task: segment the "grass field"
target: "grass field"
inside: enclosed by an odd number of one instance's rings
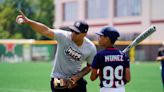
[[[41,63],[20,63],[12,64],[4,63],[0,63],[0,92],[51,92],[50,89],[49,85],[51,68],[52,67],[51,63],[47,63],[43,62]],[[131,64],[131,76],[132,74],[131,82],[126,85],[126,92],[162,92],[162,86],[161,81],[160,68],[159,70],[160,63],[141,63],[139,64]],[[88,87],[88,92],[99,92],[99,80],[94,81],[96,82],[91,82],[89,79],[89,75],[88,75],[85,77],[88,82],[87,89]]]

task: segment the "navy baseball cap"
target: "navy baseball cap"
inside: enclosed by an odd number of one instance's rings
[[[86,22],[82,21],[76,21],[73,26],[68,27],[73,31],[80,33],[87,33],[88,31],[89,26]]]
[[[109,37],[111,40],[116,41],[117,39],[120,35],[118,31],[113,27],[112,27],[106,26],[108,27],[104,27],[100,32],[96,33],[97,35],[101,35]]]

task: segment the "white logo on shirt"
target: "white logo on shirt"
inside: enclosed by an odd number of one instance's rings
[[[79,52],[75,50],[71,47],[69,46],[65,51],[66,55],[72,58],[77,61],[81,61],[80,60],[82,56],[83,55]]]

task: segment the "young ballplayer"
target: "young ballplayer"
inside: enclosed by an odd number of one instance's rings
[[[163,88],[163,92],[164,92],[164,41],[162,44],[163,46],[159,48],[158,53],[158,55],[156,59],[157,61],[161,61],[161,75]]]
[[[100,81],[100,92],[125,92],[125,84],[130,81],[130,71],[129,58],[121,51],[114,47],[114,44],[117,39],[120,35],[118,31],[115,28],[111,27],[105,27],[98,33],[95,34],[99,35],[99,41],[98,41],[100,46],[104,48],[105,49],[101,51],[96,54],[93,61],[92,66],[92,70],[90,78],[93,82],[99,75]]]

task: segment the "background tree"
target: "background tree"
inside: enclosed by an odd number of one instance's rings
[[[49,39],[33,31],[28,25],[24,25],[22,26],[18,25],[15,21],[16,17],[19,13],[18,10],[21,9],[26,15],[28,17],[35,20],[43,23],[50,27],[52,27],[53,22],[54,18],[54,7],[53,0],[5,0],[0,2],[0,35],[0,39],[38,39],[36,40],[45,39]]]

